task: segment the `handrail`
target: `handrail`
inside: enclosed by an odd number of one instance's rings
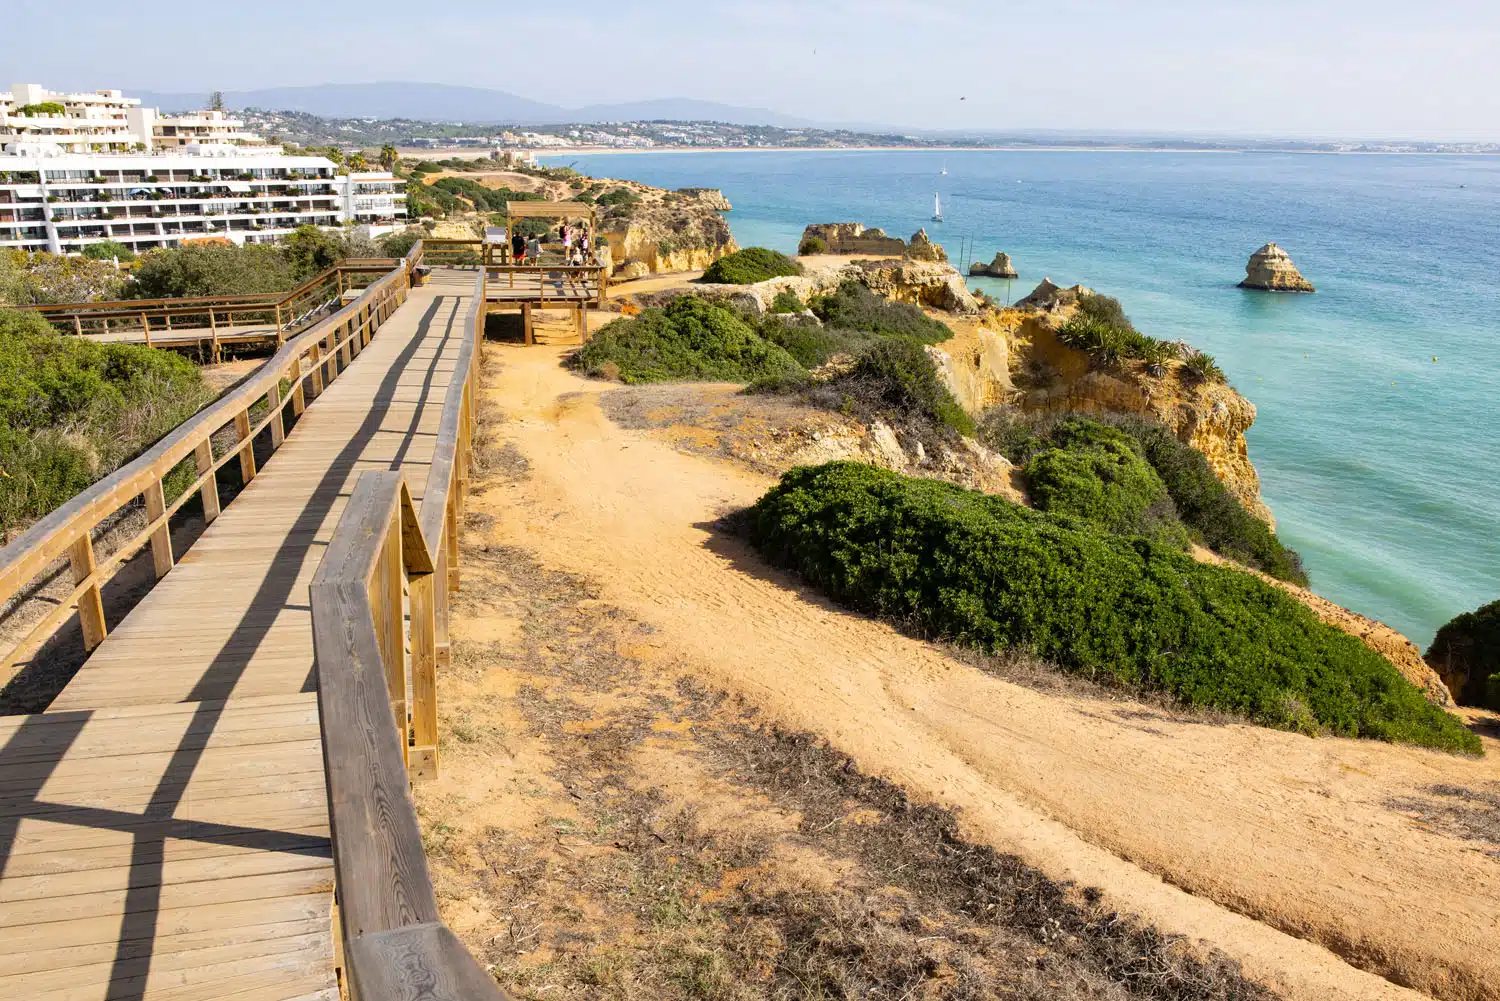
[[[310,588],[322,739],[345,973],[358,1001],[401,1001],[418,998],[505,1001],[506,996],[440,918],[409,788],[410,781],[437,775],[436,670],[446,651],[450,590],[457,587],[457,535],[465,496],[475,419],[486,278],[481,268],[444,406],[419,516],[402,472],[367,472],[360,476]]]
[[[284,303],[327,282],[340,271],[366,273],[375,272],[388,273],[403,261],[398,258],[384,259],[346,259],[323,271],[288,292],[264,292],[217,296],[174,297],[154,299],[101,300],[84,302],[23,305],[8,308],[30,311],[46,314],[118,310],[135,311],[142,307],[167,307],[242,304],[268,304]]]
[[[68,556],[75,589],[9,650],[0,651],[0,684],[9,679],[16,664],[46,641],[77,606],[86,650],[93,650],[107,635],[100,590],[136,551],[149,542],[158,579],[174,566],[168,520],[196,494],[202,497],[205,521],[211,523],[221,511],[216,476],[218,469],[238,459],[243,483],[257,475],[253,447],[256,436],[269,429],[273,450],[281,445],[286,433],[283,411],[289,401],[295,417],[345,368],[407,296],[411,270],[423,260],[420,242],[390,272],[366,288],[357,299],[288,342],[247,381],[179,426],[135,459],[100,480],[43,518],[0,550],[0,606],[59,557]],[[149,524],[101,564],[96,562],[92,538],[95,528],[138,497],[144,502]],[[161,483],[170,471],[191,456],[196,464],[196,479],[169,505]],[[214,456],[212,436],[231,423],[235,427],[236,443],[221,456]],[[265,399],[265,415],[253,424],[250,411]]]

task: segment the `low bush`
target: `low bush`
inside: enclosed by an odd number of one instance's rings
[[[782,347],[805,368],[814,369],[826,364],[836,355],[855,355],[869,346],[876,339],[870,334],[825,327],[821,328],[768,321],[761,324],[760,330],[764,338]]]
[[[876,341],[859,354],[851,368],[816,386],[810,396],[812,402],[868,420],[877,417],[906,424],[930,425],[963,435],[973,435],[975,428],[972,418],[965,412],[939,377],[933,362],[922,345],[908,338],[894,337]]]
[[[1034,507],[1055,514],[1071,516],[1116,534],[1144,536],[1179,550],[1187,550],[1189,539],[1162,480],[1140,453],[1135,442],[1124,433],[1103,425],[1086,426],[1080,422],[1072,435],[1059,435],[1056,446],[1039,451],[1023,468]]]
[[[822,254],[826,252],[827,248],[825,241],[818,237],[814,236],[805,236],[799,244],[798,254],[802,256],[809,256]]]
[[[128,344],[103,344],[81,338],[61,336],[35,314],[0,310],[0,535],[7,537],[16,525],[46,514],[99,478],[135,456],[205,405],[213,396],[195,366],[175,353]]]
[[[1177,514],[1191,538],[1220,555],[1304,587],[1309,581],[1298,554],[1283,544],[1267,524],[1247,511],[1223,484],[1201,453],[1176,437],[1171,430],[1158,422],[1134,416],[1103,414],[1085,416],[1076,414],[1027,416],[998,407],[984,416],[980,438],[1016,463],[1025,466],[1040,452],[1064,442],[1083,440],[1094,429],[1106,427],[1129,436],[1165,486]]]
[[[118,299],[123,285],[121,275],[112,263],[86,258],[0,248],[0,305],[33,305]]]
[[[130,262],[135,260],[137,255],[131,248],[120,242],[112,240],[105,240],[100,242],[85,245],[80,252],[82,256],[93,260]]]
[[[1244,714],[1264,724],[1293,730],[1370,737],[1452,751],[1481,752],[1480,740],[1459,721],[1433,705],[1387,661],[1353,637],[1325,625],[1292,597],[1248,574],[1205,564],[1141,538],[1128,539],[1068,524],[1005,500],[938,481],[909,478],[851,462],[793,469],[749,513],[751,541],[770,562],[795,570],[842,604],[904,623],[917,633],[995,652],[1019,646],[1066,669],[1129,688],[1167,692],[1184,703]]]
[[[1426,654],[1427,661],[1446,676],[1461,675],[1466,679],[1461,688],[1451,693],[1460,704],[1481,706],[1500,711],[1500,600],[1459,615],[1447,623],[1439,630]]]
[[[905,303],[892,302],[874,293],[857,281],[844,281],[836,291],[830,294],[813,298],[809,308],[828,326],[863,331],[887,337],[894,336],[904,337],[928,344],[938,344],[951,338],[954,334],[946,325],[929,317],[917,306]]]
[[[629,384],[673,380],[701,380],[751,383],[758,379],[801,373],[802,368],[784,349],[764,339],[733,310],[693,297],[682,297],[661,309],[646,309],[637,316],[617,319],[602,329],[574,356],[573,364],[589,375],[614,377]]]
[[[301,277],[293,260],[282,247],[268,244],[251,244],[242,246],[201,245],[152,250],[143,254],[125,294],[129,298],[153,299],[192,296],[215,296],[288,291],[296,287]]]
[[[704,273],[701,281],[708,283],[745,285],[752,284],[778,277],[800,275],[803,269],[797,262],[776,251],[758,247],[751,247],[733,253],[714,261]]]
[[[807,308],[805,303],[792,291],[784,289],[776,294],[770,308],[771,313],[801,313]]]

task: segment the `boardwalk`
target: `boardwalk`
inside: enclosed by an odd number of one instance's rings
[[[308,588],[358,476],[368,470],[402,470],[419,506],[445,395],[474,286],[473,272],[439,270],[381,327],[377,337],[308,409],[266,466],[139,605],[115,627],[45,714],[0,719],[0,997],[44,1001],[313,1001],[336,1001],[328,808],[319,726]]]

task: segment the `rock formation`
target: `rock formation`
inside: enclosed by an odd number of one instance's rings
[[[1063,288],[1051,282],[1050,278],[1045,277],[1030,293],[1015,304],[1016,309],[1030,311],[1053,312],[1073,306],[1077,302],[1080,295],[1087,294],[1090,290],[1081,285],[1076,285],[1070,288]]]
[[[1273,242],[1265,245],[1252,255],[1246,267],[1246,277],[1240,284],[1241,288],[1276,291],[1315,292],[1314,286],[1302,276],[1287,253]]]
[[[643,278],[651,274],[650,266],[641,260],[630,260],[621,265],[614,273],[613,278],[617,281],[628,281]]]
[[[706,188],[680,188],[675,193],[700,202],[705,207],[716,212],[727,212],[732,211],[732,206],[720,189]]]
[[[951,265],[907,260],[869,260],[834,266],[808,265],[803,275],[780,277],[752,285],[694,284],[692,293],[701,297],[728,302],[755,315],[767,314],[777,294],[784,291],[793,293],[805,302],[814,296],[830,293],[845,281],[856,281],[888,299],[964,314],[978,314],[981,305],[967,288],[961,275]],[[683,289],[668,289],[656,294],[635,297],[642,306],[654,305],[682,294]]]
[[[615,262],[641,262],[654,274],[704,269],[715,260],[737,250],[728,222],[721,215],[729,204],[716,189],[690,189],[674,192],[625,181],[609,181],[613,188],[627,190],[635,200],[609,206],[600,221],[600,235],[609,242]]]
[[[924,228],[913,235],[907,247],[906,256],[912,260],[947,264],[949,260],[944,248],[930,240]]]
[[[851,256],[900,257],[905,256],[907,248],[903,241],[889,237],[881,229],[875,228],[868,229],[859,223],[810,224],[805,228],[799,247],[811,239],[821,242],[823,247],[822,253]]]
[[[1018,274],[1013,266],[1010,256],[1003,252],[997,252],[993,260],[988,264],[976,261],[970,268],[970,275],[1010,279],[1018,278]]]

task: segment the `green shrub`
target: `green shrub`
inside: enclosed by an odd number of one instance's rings
[[[202,245],[149,251],[142,255],[126,293],[126,297],[148,299],[190,296],[214,296],[287,291],[298,286],[299,276],[291,258],[277,245],[254,244],[241,246]]]
[[[939,376],[931,358],[921,344],[908,338],[894,337],[877,340],[860,354],[851,368],[817,387],[812,396],[814,402],[867,419],[879,417],[905,422],[929,423],[963,435],[972,435],[975,429],[973,421],[957,402]]]
[[[1322,623],[1292,597],[1248,574],[1205,564],[1143,539],[1129,539],[1068,525],[1048,515],[943,482],[908,478],[852,462],[793,469],[750,511],[751,540],[770,562],[793,569],[841,603],[906,624],[921,635],[942,638],[991,652],[1018,646],[1071,671],[1130,688],[1163,691],[1186,703],[1244,714],[1267,725],[1306,730],[1311,722],[1337,735],[1369,737],[1479,754],[1480,741],[1457,720],[1429,703],[1393,666],[1358,640]]]
[[[383,235],[376,240],[381,252],[384,256],[399,258],[404,257],[423,236],[422,230],[416,226]]]
[[[792,291],[783,288],[774,298],[770,309],[770,313],[801,313],[807,308],[805,303]]]
[[[783,348],[805,368],[814,369],[826,364],[836,355],[854,355],[868,347],[875,339],[869,334],[832,328],[785,324],[769,320],[760,326],[762,336]]]
[[[80,252],[83,257],[95,260],[104,261],[118,260],[122,262],[130,262],[135,260],[137,256],[133,250],[125,244],[112,240],[106,240],[99,242],[85,245]]]
[[[701,280],[706,283],[733,284],[741,285],[753,284],[776,277],[800,275],[803,269],[797,262],[776,251],[758,247],[751,247],[733,253],[714,261],[705,272]]]
[[[807,256],[822,254],[826,252],[827,248],[825,241],[818,237],[814,236],[805,236],[799,244],[798,255]]]
[[[872,292],[862,284],[853,280],[843,282],[836,291],[828,295],[814,298],[809,307],[826,325],[845,329],[864,331],[883,336],[901,336],[928,344],[938,344],[950,339],[954,335],[946,325],[929,317],[917,306],[905,303],[892,302]]]
[[[620,187],[596,196],[598,204],[617,209],[626,210],[633,208],[640,203],[641,199],[636,193],[626,187]]]
[[[1220,555],[1303,587],[1309,582],[1297,553],[1284,545],[1266,523],[1248,512],[1214,473],[1206,458],[1160,423],[1135,416],[1102,414],[1027,417],[999,407],[985,415],[980,438],[1016,463],[1024,466],[1039,452],[1062,442],[1077,440],[1091,428],[1108,427],[1129,436],[1165,486],[1175,509],[1192,538]]]
[[[1042,449],[1024,467],[1030,496],[1037,509],[1086,521],[1115,534],[1144,536],[1181,551],[1188,548],[1188,535],[1178,518],[1164,483],[1139,452],[1136,443],[1124,433],[1102,425],[1097,426],[1060,441],[1056,447]]]
[[[1500,672],[1500,600],[1482,606],[1475,611],[1462,613],[1440,628],[1426,654],[1426,660],[1446,677],[1457,675],[1465,679],[1460,688],[1451,693],[1461,705],[1479,705],[1500,711],[1500,683],[1496,680]]]
[[[785,350],[761,337],[731,309],[693,297],[682,297],[662,309],[646,309],[637,317],[616,319],[601,330],[574,357],[574,365],[592,376],[612,376],[630,384],[674,380],[706,380],[750,383],[759,378],[801,372],[801,367]]]
[[[191,416],[213,397],[195,366],[175,353],[135,345],[103,344],[82,338],[61,336],[35,314],[0,310],[0,533],[7,536],[17,524],[45,514],[134,456]]]

